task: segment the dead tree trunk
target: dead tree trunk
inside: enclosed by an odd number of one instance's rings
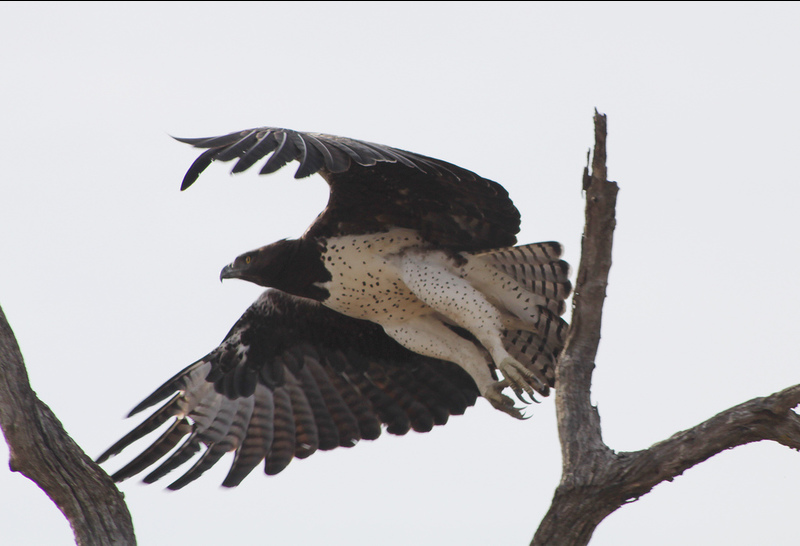
[[[66,432],[49,407],[39,400],[31,387],[18,344],[4,314],[0,308],[0,425],[10,449],[10,469],[21,473],[36,483],[60,509],[71,525],[77,544],[86,546],[102,544],[117,545],[132,545],[136,543],[131,518],[123,497],[107,474],[88,457]]]
[[[532,540],[532,546],[556,545],[575,546],[587,544],[598,524],[623,504],[636,500],[662,481],[671,480],[693,466],[729,448],[761,440],[772,440],[794,449],[800,449],[800,418],[793,410],[800,402],[800,384],[766,397],[754,399],[724,411],[704,422],[641,451],[616,453],[603,442],[598,411],[590,403],[591,380],[600,338],[602,310],[611,262],[617,183],[607,181],[606,158],[606,116],[595,112],[595,143],[591,176],[586,168],[582,187],[586,194],[586,221],[576,285],[572,320],[566,345],[556,370],[556,407],[562,455],[562,478],[549,509]]]

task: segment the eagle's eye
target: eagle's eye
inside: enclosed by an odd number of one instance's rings
[[[251,258],[250,256],[246,256],[245,259],[245,264],[250,264],[251,260]]]

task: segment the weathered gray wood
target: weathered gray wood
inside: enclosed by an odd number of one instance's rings
[[[132,545],[136,543],[131,518],[123,497],[107,474],[94,463],[69,436],[48,406],[41,402],[31,388],[19,347],[3,312],[0,307],[0,425],[10,449],[10,469],[21,473],[36,483],[62,511],[72,527],[78,545]]]
[[[693,466],[729,448],[761,440],[772,440],[794,449],[800,449],[800,418],[793,410],[800,402],[800,384],[766,397],[754,399],[724,411],[704,422],[639,452],[615,453],[602,440],[599,413],[590,403],[591,379],[600,338],[602,311],[611,263],[617,184],[606,180],[606,117],[595,113],[595,142],[591,177],[585,170],[583,185],[586,195],[586,222],[575,292],[572,322],[565,347],[556,370],[556,407],[563,462],[561,480],[549,509],[532,540],[531,545],[579,546],[587,544],[598,524],[623,504],[636,500],[661,482],[671,480]]]

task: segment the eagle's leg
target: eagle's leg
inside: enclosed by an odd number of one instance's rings
[[[547,287],[545,282],[533,283],[533,288],[538,287],[539,292],[532,291],[524,284],[478,258],[469,258],[467,265],[458,270],[459,275],[504,311],[504,322],[507,330],[521,330],[535,333],[550,343],[563,344],[566,333],[566,323],[558,317],[563,312],[563,299],[569,292],[569,283],[565,280],[560,288],[553,286]]]
[[[503,411],[516,418],[524,418],[515,406],[513,400],[501,392],[508,384],[507,380],[496,381],[490,371],[491,362],[488,354],[473,343],[457,334],[434,316],[428,315],[419,317],[394,325],[383,325],[386,333],[411,351],[426,356],[452,362],[463,368],[474,380],[482,396],[488,400],[494,407]]]
[[[508,384],[520,398],[525,391],[533,399],[536,390],[531,385],[538,385],[539,381],[534,374],[508,352],[502,343],[502,333],[510,319],[502,313],[478,290],[467,280],[454,273],[448,256],[440,252],[422,254],[407,254],[402,261],[402,273],[405,284],[419,299],[454,323],[470,332],[489,353]]]

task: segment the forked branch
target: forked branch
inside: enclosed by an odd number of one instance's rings
[[[611,262],[617,184],[606,180],[606,117],[595,112],[595,143],[591,175],[585,170],[583,184],[586,195],[586,222],[576,285],[572,322],[565,347],[556,370],[556,406],[563,461],[562,478],[550,507],[532,541],[532,545],[578,546],[588,543],[597,525],[617,508],[647,493],[657,484],[674,478],[693,466],[727,449],[755,441],[772,440],[794,449],[800,449],[800,417],[793,410],[800,402],[800,384],[766,397],[754,399],[724,411],[704,422],[639,452],[616,453],[603,442],[598,412],[590,403],[591,379],[600,338],[602,310]]]

